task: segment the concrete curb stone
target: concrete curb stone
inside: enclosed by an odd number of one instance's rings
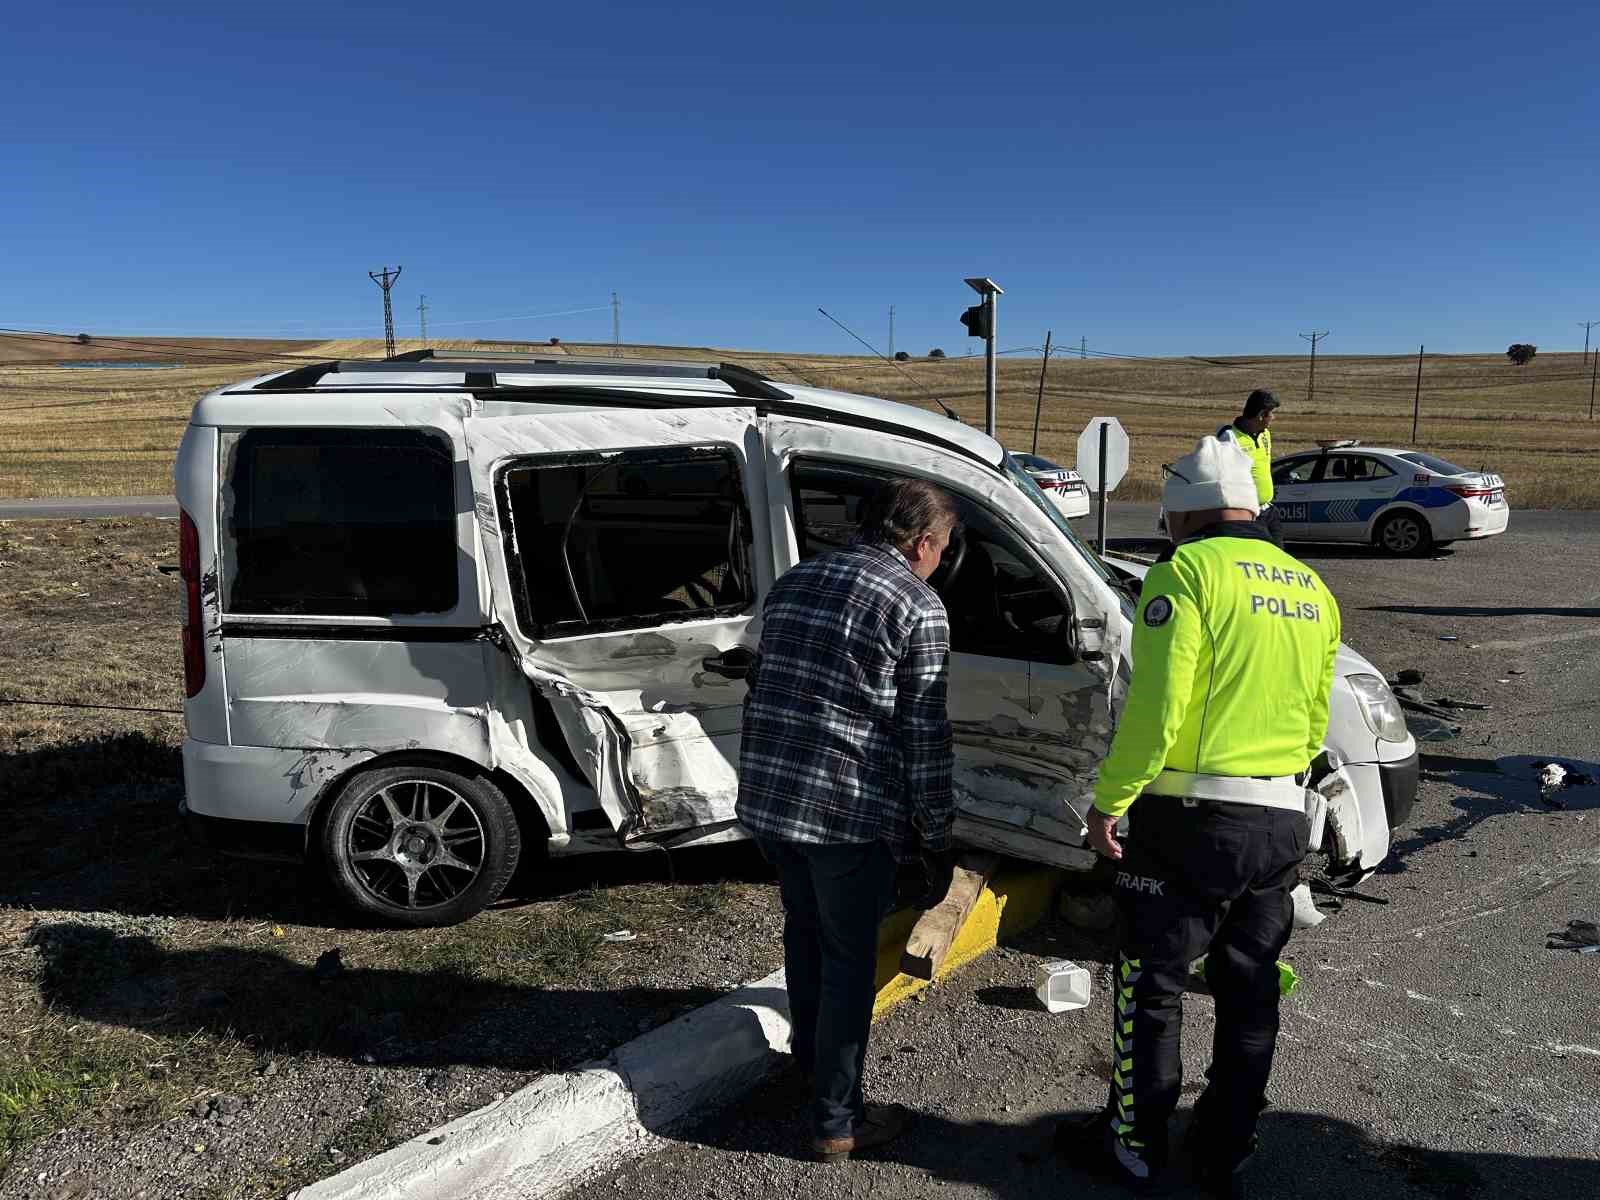
[[[539,1079],[513,1094],[292,1194],[295,1200],[521,1200],[556,1196],[591,1175],[648,1152],[657,1135],[699,1113],[727,1103],[756,1086],[782,1062],[791,1039],[785,981],[782,969],[623,1045],[603,1060]],[[1028,928],[1047,914],[1059,873],[1028,869],[1000,877],[985,890],[937,975],[940,980],[995,946],[998,937]],[[887,920],[880,943],[877,1016],[930,985],[898,974],[899,957],[917,913],[902,912]]]

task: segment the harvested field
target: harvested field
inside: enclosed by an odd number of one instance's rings
[[[758,856],[747,845],[681,855],[622,855],[551,863],[531,854],[503,903],[459,927],[399,932],[354,924],[308,869],[222,861],[185,841],[179,822],[181,717],[168,711],[182,704],[177,578],[158,569],[177,558],[175,521],[0,521],[0,699],[0,810],[7,818],[11,849],[0,906],[0,1197],[83,1195],[265,1199],[470,1110],[548,1070],[574,1065],[774,967],[780,956],[777,899]],[[603,933],[631,929],[637,940],[608,945]],[[60,707],[16,702],[23,699],[120,708]]]
[[[1161,359],[1079,359],[1069,353],[1052,358],[1046,381],[1038,449],[1046,456],[1072,466],[1077,434],[1091,416],[1119,417],[1132,439],[1130,476],[1118,494],[1129,500],[1155,497],[1161,465],[1186,451],[1194,439],[1232,418],[1250,388],[1272,387],[1285,402],[1275,428],[1276,449],[1283,454],[1325,438],[1356,437],[1370,445],[1409,445],[1416,358],[1323,356],[1318,359],[1315,401],[1308,402],[1305,358]],[[381,356],[381,341],[347,340],[265,349],[254,360],[242,349],[174,370],[81,370],[20,366],[0,367],[0,498],[160,494],[170,492],[170,464],[193,402],[210,388],[312,358]],[[1600,509],[1600,475],[1579,469],[1584,457],[1600,450],[1600,422],[1587,419],[1591,382],[1578,354],[1542,354],[1526,367],[1513,367],[1502,354],[1425,357],[1418,446],[1469,468],[1484,467],[1504,475],[1513,507]],[[625,356],[745,362],[775,377],[932,406],[938,395],[972,425],[982,423],[982,361],[974,358],[916,359],[895,367],[871,358],[633,345],[620,348]],[[1012,449],[1030,445],[1040,363],[1034,352],[1000,360],[1000,437]],[[443,349],[529,349],[544,354],[610,354],[610,345],[436,342]]]

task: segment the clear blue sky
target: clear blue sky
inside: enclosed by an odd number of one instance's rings
[[[1599,21],[1573,4],[946,4],[495,4],[75,4],[12,6],[0,52],[3,86],[0,323],[73,332],[381,336],[381,301],[366,271],[403,262],[395,294],[399,332],[415,335],[419,292],[439,335],[610,339],[609,293],[621,293],[624,340],[848,352],[856,347],[815,312],[821,304],[882,347],[893,303],[900,349],[974,350],[956,316],[971,299],[962,276],[986,273],[1002,283],[1001,344],[1038,345],[1043,337],[1134,353],[1301,353],[1300,330],[1331,328],[1325,353],[1500,350],[1517,340],[1552,350],[1582,346],[1580,319],[1600,318]],[[583,308],[596,310],[527,320],[480,320]]]

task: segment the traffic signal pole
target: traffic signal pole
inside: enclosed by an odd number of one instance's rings
[[[982,335],[985,341],[985,432],[991,437],[996,437],[997,403],[996,335],[997,298],[1003,290],[989,278],[978,277],[965,279],[966,284],[982,296],[981,315],[976,323],[971,318],[976,315],[971,309],[963,317],[963,322],[967,327],[970,335]],[[974,328],[974,324],[981,324],[981,329]]]

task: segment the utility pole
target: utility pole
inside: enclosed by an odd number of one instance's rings
[[[423,348],[427,348],[428,344],[427,323],[427,307],[425,293],[419,296],[418,309],[419,313],[420,335]]]
[[[980,334],[985,338],[985,433],[992,438],[996,436],[997,399],[996,348],[997,297],[1004,292],[994,281],[985,277],[965,278],[964,282],[982,297],[981,316],[976,316],[976,322],[981,325],[981,331],[968,323],[969,333]],[[963,324],[975,315],[973,310],[963,317]]]
[[[613,291],[611,295],[611,304],[613,316],[613,357],[621,357],[620,344],[620,301],[617,293]]]
[[[391,272],[388,267],[383,268],[381,275],[369,271],[369,277],[381,287],[383,293],[386,358],[393,358],[395,354],[395,341],[390,293],[394,282],[398,279],[403,268],[398,266]]]
[[[1596,369],[1600,367],[1600,350],[1597,350],[1591,360],[1591,392],[1589,410],[1589,420],[1594,420],[1595,402]]]
[[[888,312],[889,322],[889,327],[888,346],[890,358],[893,358],[895,351],[895,307],[891,305]]]
[[[1418,431],[1418,422],[1420,410],[1420,390],[1422,378],[1423,356],[1425,346],[1419,344],[1419,352],[1417,364],[1416,387],[1414,402],[1413,427],[1411,439],[1414,446],[1416,444]]]
[[[1590,329],[1594,326],[1600,323],[1600,321],[1584,321],[1579,323],[1585,330],[1584,362],[1587,362],[1589,353],[1590,339]]]
[[[1086,360],[1086,337],[1080,336],[1080,360]]]
[[[1330,331],[1324,330],[1298,334],[1301,338],[1311,343],[1310,371],[1308,389],[1308,403],[1314,399],[1314,386],[1316,351],[1317,343],[1328,335]]]
[[[1051,351],[1051,331],[1047,330],[1047,336],[1045,341],[1038,392],[1036,403],[1036,412],[1033,433],[1031,453],[1037,456],[1038,448],[1039,432],[1046,372]]]

